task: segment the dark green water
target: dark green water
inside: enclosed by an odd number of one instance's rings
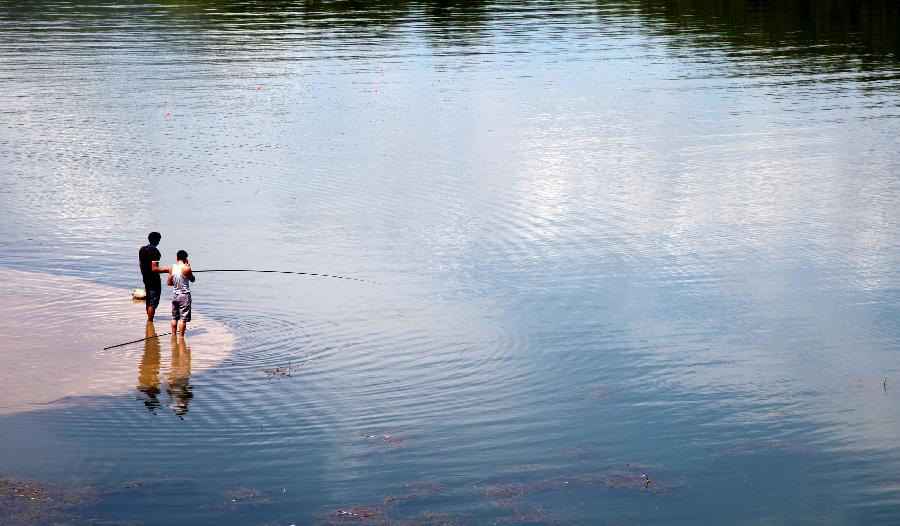
[[[218,367],[193,374],[184,348],[138,344],[130,393],[69,399],[66,406],[0,415],[0,476],[91,490],[92,499],[27,517],[18,501],[0,498],[0,523],[21,524],[684,524],[898,524],[900,518],[900,5],[890,1],[353,2],[0,2],[0,266],[68,276],[129,289],[140,286],[135,253],[151,229],[161,231],[164,260],[187,248],[195,267],[296,270],[356,277],[382,285],[286,275],[200,274],[194,288],[194,308],[229,327],[237,338],[235,353]],[[74,293],[56,305],[55,324],[80,303]],[[0,333],[0,368],[30,351],[4,352]],[[291,365],[293,376],[271,378],[266,370]],[[51,317],[37,316],[24,330],[40,331]]]

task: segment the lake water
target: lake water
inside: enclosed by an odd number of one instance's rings
[[[135,3],[0,0],[0,267],[41,273],[60,290],[57,301],[46,302],[8,278],[2,292],[20,306],[0,336],[0,368],[39,368],[46,383],[70,373],[73,364],[45,358],[72,350],[125,364],[124,389],[95,395],[100,377],[84,376],[84,394],[0,415],[0,475],[63,496],[39,505],[0,490],[0,523],[256,525],[325,524],[898,524],[900,518],[900,7],[895,2],[634,0],[584,2],[214,1]],[[193,308],[233,333],[234,349],[220,364],[200,370],[201,352],[167,339],[102,351],[125,337],[90,307],[91,286],[129,291],[141,285],[135,256],[150,230],[161,231],[164,265],[186,248],[195,269],[258,269],[324,273],[367,281],[282,274],[198,273]],[[165,291],[156,329],[169,330]],[[145,336],[138,307],[133,339]]]

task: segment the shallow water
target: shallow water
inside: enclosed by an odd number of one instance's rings
[[[188,408],[178,401],[179,389],[194,374],[209,370],[234,353],[234,336],[221,324],[199,313],[193,313],[189,342],[173,334],[167,321],[147,325],[144,301],[133,301],[127,291],[72,278],[40,273],[0,268],[0,281],[14,286],[16,294],[0,295],[0,338],[5,343],[0,350],[0,361],[4,365],[0,375],[0,415],[78,405],[81,397],[126,393],[136,388],[147,396],[145,403],[153,412],[160,407],[160,385],[166,386],[170,405],[180,413]],[[72,297],[78,297],[77,305],[71,301]]]
[[[272,269],[335,274],[379,283],[276,274],[198,274],[193,305],[236,335],[234,352],[217,366],[184,379],[164,348],[161,369],[140,345],[125,368],[127,392],[69,398],[63,406],[0,416],[0,475],[16,480],[94,488],[89,503],[39,511],[35,522],[103,520],[123,524],[507,523],[602,524],[895,524],[900,513],[900,242],[900,9],[890,2],[742,2],[641,0],[614,2],[322,2],[17,3],[0,0],[0,266],[80,279],[85,291],[71,290],[51,305],[23,292],[15,302],[38,313],[23,329],[41,335],[45,315],[57,324],[86,303],[91,284],[128,290],[140,286],[135,254],[149,230],[160,230],[165,264],[183,247],[196,268]],[[153,376],[172,389],[173,408],[147,409]],[[4,512],[0,490],[0,522],[25,522],[20,506]],[[26,349],[5,355],[39,357],[37,335]],[[16,281],[7,279],[3,294],[16,296]],[[177,410],[189,386],[189,412]]]

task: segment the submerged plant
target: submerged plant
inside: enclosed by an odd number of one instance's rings
[[[94,506],[102,500],[102,493],[95,488],[81,484],[55,485],[13,480],[0,476],[0,524],[14,524],[23,526],[65,523],[75,520],[74,512],[79,509]]]
[[[268,378],[273,379],[278,379],[286,377],[291,377],[298,370],[300,366],[304,365],[306,362],[295,365],[289,362],[287,366],[280,366],[263,370]]]

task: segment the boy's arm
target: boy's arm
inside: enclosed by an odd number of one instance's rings
[[[188,262],[185,266],[183,270],[184,275],[188,278],[190,282],[195,282],[195,277],[192,272],[190,263]]]
[[[167,286],[174,286],[173,277],[171,271],[171,269],[168,274],[166,282]]]

